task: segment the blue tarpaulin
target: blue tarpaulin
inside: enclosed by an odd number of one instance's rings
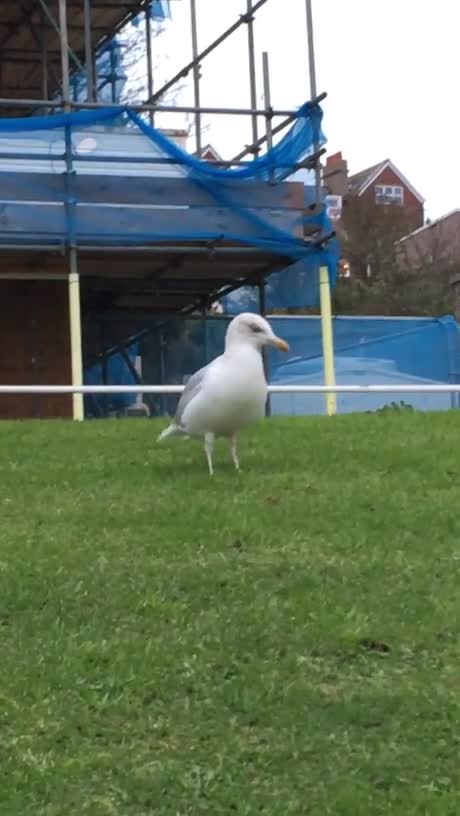
[[[95,62],[95,76],[98,102],[106,103],[117,103],[121,100],[123,91],[128,79],[125,63],[125,55],[130,46],[122,31],[104,43],[103,47],[97,51]],[[78,71],[73,73],[71,78],[73,97],[74,101],[86,101],[88,93],[86,71]],[[156,22],[161,22],[172,17],[169,0],[151,0],[149,7],[151,19]],[[130,21],[136,27],[145,26],[145,9]]]
[[[321,263],[329,266],[332,284],[335,280],[337,250],[334,240],[321,243],[330,233],[330,226],[324,210],[317,216],[305,216],[297,209],[278,209],[264,205],[263,185],[275,195],[278,188],[274,181],[287,177],[299,163],[313,153],[315,145],[326,142],[321,129],[322,111],[318,104],[305,103],[297,111],[292,125],[272,149],[241,167],[229,168],[216,167],[186,152],[159,130],[152,127],[133,111],[122,107],[22,118],[0,119],[0,147],[5,136],[10,142],[29,144],[35,149],[40,138],[40,176],[34,169],[33,153],[24,155],[29,159],[28,172],[33,174],[35,189],[33,207],[26,188],[22,204],[19,194],[22,179],[27,182],[27,173],[16,173],[14,200],[4,202],[3,218],[0,227],[0,242],[11,242],[12,236],[23,243],[67,244],[71,243],[112,247],[129,244],[182,241],[228,241],[263,249],[292,261],[309,261],[292,269],[284,287],[283,302],[292,297],[290,305],[304,305],[310,269]],[[144,136],[145,166],[138,164],[138,179],[147,171],[149,158],[162,165],[165,179],[168,174],[182,180],[182,198],[192,206],[173,206],[164,198],[151,200],[152,208],[137,205],[119,206],[111,199],[93,204],[94,198],[88,198],[88,167],[104,160],[97,145],[101,137],[97,128],[115,121],[131,122],[140,137]],[[314,244],[301,238],[301,220],[317,227]],[[248,205],[248,197],[253,183],[259,185],[259,203],[255,206]],[[72,167],[65,164],[65,145],[72,143]],[[42,172],[45,154],[53,158],[49,163],[51,176]],[[7,182],[9,173],[0,173],[0,183]],[[199,197],[200,207],[192,203]],[[86,144],[82,152],[78,146]]]
[[[405,384],[460,383],[460,327],[452,317],[430,318],[408,318],[350,317],[340,316],[333,319],[336,376],[337,384],[394,384],[399,386]],[[161,384],[184,384],[192,373],[224,351],[225,334],[230,318],[211,319],[181,318],[149,323],[163,338],[162,351],[154,351],[154,359],[149,357],[153,345],[146,346],[142,366],[150,372],[150,382]],[[277,334],[290,344],[289,356],[272,349],[269,354],[269,382],[273,384],[322,385],[324,381],[320,318],[307,316],[292,317],[272,316],[269,320]],[[458,406],[458,396],[451,394],[390,393],[374,394],[339,394],[337,400],[339,413],[373,411],[394,403],[404,408],[404,404],[419,410],[443,410]],[[324,414],[324,396],[320,394],[276,394],[271,397],[272,414]],[[178,397],[170,395],[164,398],[153,398],[152,403],[157,413],[174,412]],[[119,369],[112,368],[110,383],[126,382]],[[141,342],[136,348],[140,355],[144,351]]]

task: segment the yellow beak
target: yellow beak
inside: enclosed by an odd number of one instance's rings
[[[290,351],[289,350],[289,346],[286,341],[278,337],[275,337],[273,341],[273,345],[281,351],[286,352]]]

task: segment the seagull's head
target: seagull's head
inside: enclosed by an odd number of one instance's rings
[[[242,313],[233,319],[229,324],[226,335],[226,348],[238,345],[249,345],[258,350],[261,351],[264,346],[272,346],[284,352],[289,352],[289,345],[282,339],[275,334],[267,321],[259,315],[248,313]]]

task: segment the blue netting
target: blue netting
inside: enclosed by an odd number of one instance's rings
[[[337,384],[393,384],[398,385],[409,384],[458,383],[460,379],[460,337],[459,326],[451,316],[436,318],[383,318],[337,317],[333,319],[336,378]],[[320,319],[316,317],[294,318],[272,318],[277,332],[289,341],[291,361],[283,362],[280,354],[272,356],[271,383],[286,384],[320,385],[324,382]],[[338,412],[343,413],[377,410],[392,403],[409,405],[418,410],[442,410],[457,406],[457,396],[449,394],[391,393],[377,394],[339,394],[337,398]],[[324,398],[320,395],[299,395],[279,394],[272,397],[272,409],[274,414],[324,414]]]
[[[299,260],[288,267],[269,276],[265,283],[264,290],[265,311],[269,312],[279,309],[286,309],[295,306],[299,308],[309,308],[319,306],[319,276],[318,271],[320,264],[328,267],[331,285],[335,286],[339,257],[338,242],[334,239],[328,243],[327,252],[317,251],[313,248],[308,258]],[[226,314],[235,315],[242,312],[260,313],[260,297],[259,288],[254,286],[244,286],[235,291],[223,296],[220,301]],[[332,225],[324,210],[320,215],[312,217],[306,217],[304,221],[320,223],[322,234],[327,234],[333,231]]]
[[[335,350],[336,379],[338,384],[405,384],[460,383],[460,327],[452,317],[446,316],[439,319],[423,318],[389,318],[337,317],[333,319]],[[141,355],[145,382],[183,384],[191,374],[223,351],[225,332],[230,318],[151,321],[138,327],[145,331],[154,329],[136,344],[136,352]],[[269,354],[269,381],[274,384],[320,385],[324,382],[320,319],[316,317],[270,317],[275,332],[288,341],[290,348],[289,357],[272,349]],[[393,403],[405,403],[419,410],[440,410],[458,406],[458,397],[450,394],[393,393],[376,394],[340,394],[337,398],[339,413],[373,411]],[[324,414],[324,396],[315,394],[278,394],[271,397],[272,414]],[[177,396],[162,396],[151,399],[152,414],[174,413]],[[112,369],[109,381],[114,384],[126,381],[117,379],[120,373]]]
[[[260,204],[248,205],[252,184],[267,184],[265,195],[277,196],[282,187],[275,182],[288,177],[316,146],[326,142],[321,129],[322,111],[318,105],[306,103],[297,111],[293,125],[270,151],[239,168],[216,167],[189,154],[158,130],[148,125],[141,117],[123,107],[16,119],[0,119],[0,153],[7,159],[9,150],[14,154],[14,161],[0,163],[0,185],[8,182],[8,171],[14,171],[14,199],[8,200],[0,191],[3,207],[0,241],[7,244],[13,237],[23,243],[67,244],[71,243],[112,247],[130,244],[179,241],[229,241],[265,249],[294,261],[309,261],[290,271],[290,280],[284,284],[284,302],[292,296],[291,306],[305,303],[305,289],[310,270],[320,263],[328,265],[334,283],[337,254],[335,242],[321,244],[331,229],[324,212],[307,220],[316,222],[318,228],[314,245],[303,240],[303,211],[283,204],[281,191],[278,206]],[[111,197],[97,201],[89,196],[90,176],[118,178],[120,191],[128,176],[137,179],[139,206],[131,187],[131,204],[118,203],[112,180]],[[173,178],[182,182],[182,203],[171,205],[160,186],[150,200],[145,199],[145,177]],[[137,126],[133,129],[120,128],[107,158],[107,125],[120,118]],[[43,184],[34,201],[30,202],[29,182],[40,188],[40,172]],[[21,185],[24,192],[24,202],[20,197]]]
[[[120,354],[114,354],[108,360],[106,366],[99,363],[85,369],[84,376],[84,382],[88,385],[96,385],[105,383],[116,383],[120,385],[133,385],[136,380],[124,357]],[[135,402],[133,395],[116,394],[98,395],[91,394],[84,397],[85,409],[85,414],[92,416],[106,416],[113,413],[122,412]],[[133,367],[139,351],[138,343],[133,343],[126,353]]]
[[[294,123],[284,136],[274,147],[261,157],[255,158],[245,167],[227,169],[215,166],[183,151],[159,131],[151,127],[136,114],[130,111],[128,115],[149,138],[162,150],[192,172],[202,181],[208,178],[221,181],[248,179],[257,180],[281,180],[294,171],[296,165],[312,153],[314,145],[322,146],[326,141],[321,129],[322,113],[321,107],[308,102],[298,109]]]
[[[103,49],[96,55],[95,64],[95,82],[98,101],[104,103],[118,103],[127,81],[127,75],[123,65],[124,49],[120,37],[116,36],[107,41]],[[72,73],[71,78],[72,95],[75,102],[85,102],[88,98],[88,91],[86,71],[82,70]]]
[[[122,33],[109,38],[96,53],[95,60],[95,81],[98,101],[104,103],[119,103],[128,80],[125,63],[127,54],[132,44]],[[74,71],[71,77],[72,96],[74,101],[83,102],[88,99],[88,91],[86,70]],[[151,0],[148,10],[152,21],[160,22],[171,17],[169,0]],[[145,26],[145,9],[131,20],[131,24],[135,27]]]
[[[150,7],[150,15],[152,20],[157,21],[162,21],[171,17],[170,0],[151,0]],[[136,26],[143,24],[144,20],[144,11],[138,15],[135,16],[131,22]]]

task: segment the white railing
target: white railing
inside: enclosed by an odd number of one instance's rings
[[[180,394],[185,389],[184,385],[134,385],[0,385],[0,395],[15,394],[113,394]],[[307,385],[272,385],[268,387],[269,393],[308,394],[350,393],[460,393],[460,384],[443,384],[403,385],[384,384],[374,385]]]

